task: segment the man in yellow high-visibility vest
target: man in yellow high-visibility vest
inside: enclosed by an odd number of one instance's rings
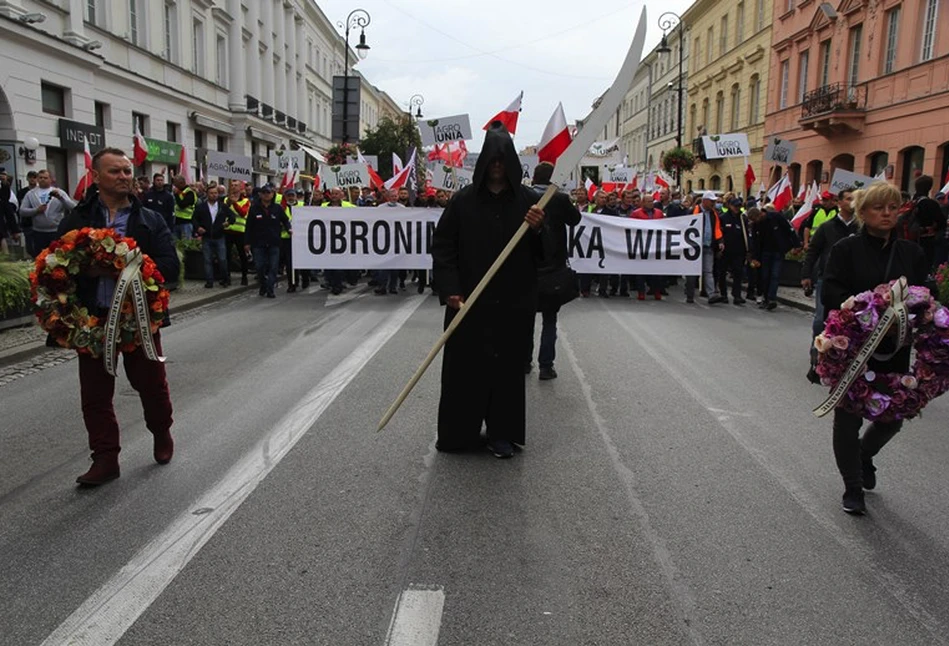
[[[198,202],[197,194],[187,183],[186,179],[181,175],[176,175],[173,182],[173,191],[175,199],[175,234],[178,239],[189,239],[193,237],[193,231],[192,220],[195,207]]]

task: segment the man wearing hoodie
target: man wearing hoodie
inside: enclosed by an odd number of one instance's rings
[[[70,196],[60,189],[52,187],[52,177],[47,169],[38,170],[36,175],[37,186],[26,194],[19,211],[21,220],[30,220],[33,232],[32,239],[32,248],[27,250],[34,257],[51,243],[58,238],[57,229],[64,216],[70,212],[78,205]]]
[[[498,458],[510,458],[525,441],[526,409],[524,359],[528,351],[537,301],[537,271],[544,258],[544,212],[535,205],[540,198],[534,190],[522,185],[522,170],[510,135],[500,122],[494,122],[487,132],[471,184],[456,193],[438,222],[431,246],[435,282],[442,303],[447,305],[444,324],[446,329],[484,275],[525,220],[531,229],[513,250],[463,322],[444,346],[436,448],[441,451],[456,451],[474,448],[479,444],[482,424],[486,425],[489,450]]]

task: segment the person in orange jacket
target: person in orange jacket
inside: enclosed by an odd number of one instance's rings
[[[708,304],[715,304],[724,301],[723,297],[719,294],[715,279],[714,265],[716,257],[724,251],[723,238],[716,203],[717,196],[714,192],[706,191],[702,196],[698,215],[703,216],[702,274],[703,286],[708,296]],[[686,282],[686,303],[693,303],[697,278],[691,275]]]

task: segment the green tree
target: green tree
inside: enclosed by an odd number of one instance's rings
[[[392,161],[392,153],[395,153],[406,162],[405,156],[408,149],[414,146],[417,150],[417,161],[421,159],[421,143],[419,131],[413,119],[406,114],[394,120],[387,116],[382,118],[375,129],[367,129],[360,142],[359,148],[364,154],[377,155],[379,167],[375,170],[385,179],[391,178],[393,174]],[[424,166],[419,161],[415,166],[424,173]],[[424,174],[421,179],[424,186]]]

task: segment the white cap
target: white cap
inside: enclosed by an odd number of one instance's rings
[[[706,191],[702,196],[703,201],[704,200],[708,200],[715,201],[717,200],[717,194],[711,191]]]

